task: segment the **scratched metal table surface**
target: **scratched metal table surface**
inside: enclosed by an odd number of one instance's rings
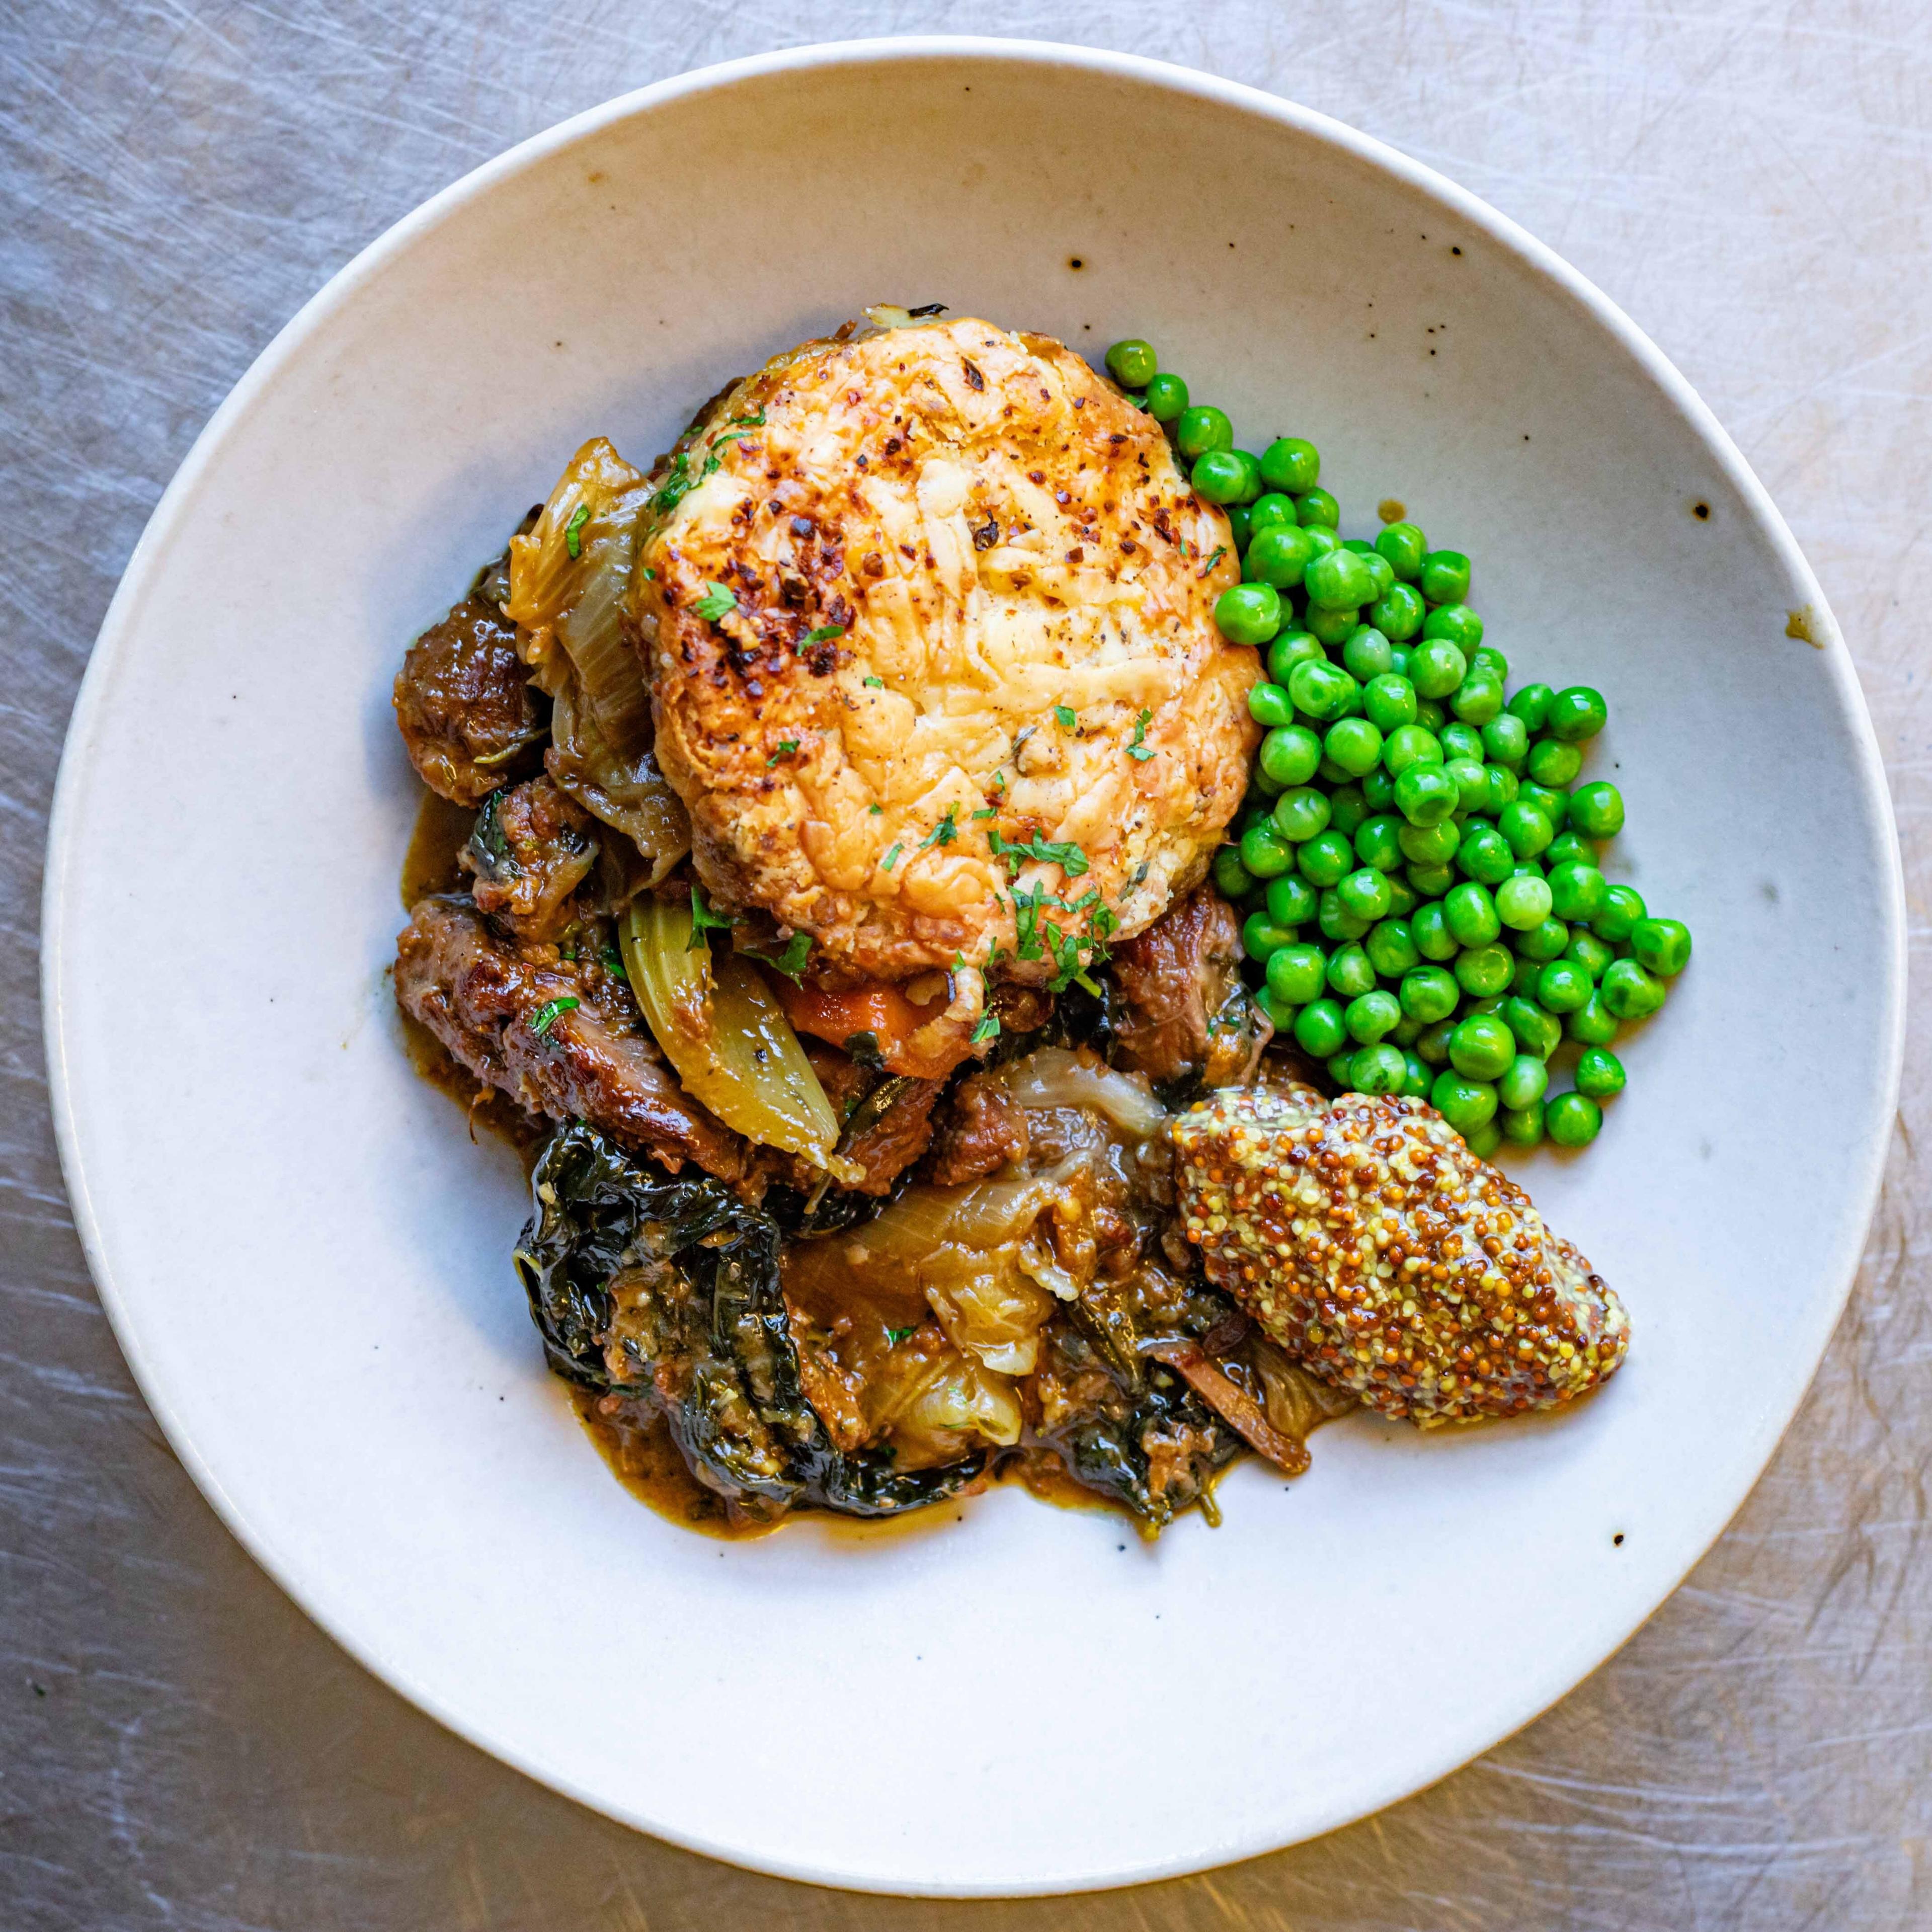
[[[176,1463],[129,1382],[72,1234],[46,1116],[34,961],[44,823],[70,699],[111,590],[153,503],[206,418],[278,327],[337,266],[429,193],[516,140],[622,90],[699,64],[788,43],[936,28],[1085,40],[1157,55],[1274,88],[1352,122],[1447,171],[1555,244],[1623,304],[1689,374],[1767,481],[1822,576],[1862,673],[1900,809],[1916,947],[1931,866],[1927,618],[1932,595],[1932,22],[1916,0],[1356,0],[1346,8],[1245,0],[1110,6],[703,0],[13,0],[0,22],[0,274],[4,687],[0,687],[0,1925],[9,1928],[1880,1928],[1932,1923],[1932,1546],[1926,1536],[1932,1330],[1918,1160],[1932,1094],[1923,1029],[1914,1038],[1888,1184],[1856,1293],[1805,1408],[1754,1498],[1689,1582],[1620,1654],[1529,1730],[1425,1795],[1328,1840],[1198,1880],[1078,1900],[961,1906],[862,1899],[746,1875],[632,1834],[536,1786],[447,1735],[348,1661],[232,1544]],[[1196,1762],[1148,1777],[1214,1775],[1211,1720]]]

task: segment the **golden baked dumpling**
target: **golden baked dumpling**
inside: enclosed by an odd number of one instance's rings
[[[1244,700],[1259,674],[1253,651],[1223,640],[1211,616],[1216,597],[1239,577],[1226,519],[1192,494],[1160,430],[1060,343],[968,319],[901,326],[803,345],[726,392],[661,479],[632,586],[664,773],[691,812],[696,867],[715,902],[730,910],[756,905],[814,941],[813,962],[841,976],[895,980],[958,962],[1022,981],[1052,979],[1098,940],[1138,932],[1196,881],[1242,796],[1257,733]]]

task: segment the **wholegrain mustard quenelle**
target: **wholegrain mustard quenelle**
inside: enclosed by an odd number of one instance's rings
[[[1306,1085],[1283,1084],[1219,1089],[1179,1118],[1172,1129],[1185,1235],[1201,1252],[1207,1274],[1297,1361],[1384,1413],[1427,1426],[1552,1408],[1592,1390],[1619,1366],[1628,1348],[1629,1319],[1619,1299],[1573,1246],[1549,1230],[1525,1192],[1474,1154],[1430,1104],[1413,1097],[1345,1094],[1331,1102]]]

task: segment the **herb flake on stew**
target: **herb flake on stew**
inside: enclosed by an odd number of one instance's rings
[[[566,526],[565,538],[568,556],[573,560],[578,560],[581,553],[581,533],[591,514],[588,503],[580,503],[574,512]]]
[[[1076,730],[1078,724],[1078,712],[1072,707],[1064,704],[1056,704],[1053,708],[1054,718],[1062,728],[1067,730]]]
[[[918,849],[923,850],[936,844],[942,846],[952,842],[958,837],[954,808],[949,808],[939,823],[921,843]]]
[[[916,1333],[916,1324],[903,1328],[886,1328],[884,1332],[890,1347],[895,1348]]]
[[[884,680],[878,675],[867,675],[862,681],[866,688],[884,688]]]
[[[701,890],[694,885],[692,892],[692,934],[686,950],[695,950],[708,944],[704,935],[709,930],[730,931],[732,920],[715,914],[705,902]]]
[[[983,1015],[974,1029],[970,1038],[970,1043],[978,1045],[997,1038],[1000,1030],[1000,1022],[996,1015],[988,1012]]]
[[[530,1022],[532,1031],[540,1037],[546,1036],[558,1018],[562,1014],[578,1008],[580,1003],[576,997],[566,995],[550,1000],[538,1008]]]
[[[782,758],[796,755],[800,748],[800,741],[794,739],[787,739],[780,741],[773,753],[767,757],[766,764],[768,768],[775,765]]]
[[[1226,546],[1222,545],[1216,548],[1197,574],[1198,579],[1203,581],[1210,575],[1217,562],[1226,553]]]
[[[705,593],[691,606],[695,615],[705,621],[715,623],[739,608],[734,593],[726,586],[712,580],[706,580]]]
[[[890,872],[902,850],[902,845],[896,843],[886,854],[883,862],[883,869]]]
[[[1128,748],[1128,755],[1138,761],[1145,761],[1155,755],[1154,748],[1144,745],[1145,734],[1152,716],[1150,710],[1144,709],[1139,713],[1136,720],[1133,736]]]
[[[800,981],[813,942],[808,934],[794,932],[781,954],[774,956],[748,950],[746,956],[767,965],[796,982]]]
[[[803,634],[799,640],[800,649],[840,638],[845,635],[845,627],[838,625],[827,625],[815,628]]]
[[[993,856],[1005,858],[1011,874],[1016,877],[1023,863],[1030,860],[1058,865],[1068,878],[1079,877],[1090,869],[1089,862],[1081,847],[1073,842],[1048,842],[1036,835],[1025,842],[1006,841],[996,831],[988,834]]]

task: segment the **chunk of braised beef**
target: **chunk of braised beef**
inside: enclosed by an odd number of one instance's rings
[[[1249,993],[1240,974],[1243,952],[1240,923],[1233,909],[1211,886],[1204,886],[1175,905],[1153,925],[1115,950],[1112,961],[1120,1000],[1116,1020],[1116,1062],[1173,1090],[1237,1085],[1249,1080],[1274,1028]]]
[[[954,1186],[983,1178],[1009,1163],[1024,1161],[1030,1144],[1026,1112],[1013,1098],[1010,1086],[995,1073],[979,1072],[968,1076],[956,1086],[944,1106],[927,1173],[935,1185]]]
[[[460,860],[474,878],[471,895],[478,909],[502,923],[520,942],[555,939],[570,920],[570,898],[597,860],[600,845],[592,818],[548,776],[542,776],[491,795],[485,800]]]
[[[502,1090],[532,1114],[590,1123],[626,1150],[650,1154],[674,1173],[690,1162],[721,1178],[737,1180],[747,1170],[744,1142],[684,1094],[644,1026],[622,977],[594,960],[565,961],[555,946],[518,946],[501,938],[469,898],[438,895],[418,901],[399,940],[394,985],[398,1003],[479,1081]]]
[[[868,1090],[848,1119],[838,1151],[865,1169],[864,1178],[851,1184],[856,1192],[873,1196],[890,1192],[902,1174],[925,1152],[934,1134],[932,1114],[946,1082],[888,1075]]]
[[[455,803],[476,806],[492,791],[538,769],[548,729],[548,704],[532,686],[517,648],[516,627],[500,608],[500,595],[507,595],[507,553],[482,572],[471,592],[410,647],[394,684],[393,702],[399,727],[415,770],[432,790]]]

